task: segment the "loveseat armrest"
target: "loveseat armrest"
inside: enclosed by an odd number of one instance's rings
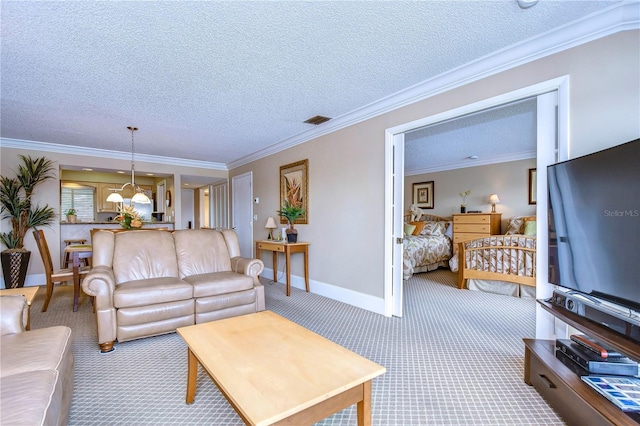
[[[115,276],[112,268],[103,265],[99,265],[92,268],[82,282],[83,291],[87,294],[95,297],[94,305],[96,316],[98,332],[98,342],[103,352],[109,351],[113,346],[116,336],[117,321],[116,320],[116,310],[114,306],[113,298],[115,287]]]
[[[254,283],[259,285],[258,276],[263,272],[264,268],[264,263],[259,259],[250,258],[246,258],[238,256],[231,258],[231,267],[232,271],[238,273],[250,276],[254,279]]]
[[[28,318],[28,305],[25,297],[21,295],[8,295],[0,297],[0,335],[13,334],[23,332],[25,331]]]
[[[97,309],[104,308],[113,307],[113,295],[115,288],[115,277],[113,269],[105,266],[99,265],[100,266],[93,267],[82,281],[82,287],[85,293],[96,298],[95,301]]]

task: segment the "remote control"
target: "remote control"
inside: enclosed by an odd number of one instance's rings
[[[591,352],[604,359],[613,358],[620,358],[625,356],[609,348],[605,347],[596,341],[589,337],[585,335],[571,335],[570,339],[581,347]]]

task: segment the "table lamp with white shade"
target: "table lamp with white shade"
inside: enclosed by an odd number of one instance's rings
[[[496,204],[500,203],[499,196],[498,198],[497,194],[491,194],[489,198],[489,203],[491,204],[492,208],[491,212],[494,213],[496,212]]]
[[[273,229],[277,228],[278,226],[276,223],[274,218],[273,217],[269,217],[265,226],[265,228],[269,229],[269,235],[268,239],[271,240],[273,240]]]

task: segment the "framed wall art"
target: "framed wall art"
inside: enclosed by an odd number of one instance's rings
[[[294,224],[308,224],[309,207],[308,200],[308,159],[281,166],[280,169],[280,206],[284,205],[285,201],[296,206],[302,206],[304,213],[299,218],[295,220]],[[280,216],[280,224],[287,224],[287,219]]]
[[[412,203],[423,209],[434,209],[434,181],[428,181],[430,182],[413,183],[413,192]]]
[[[533,204],[537,204],[537,169],[532,167],[529,171],[529,177],[528,204],[532,205]]]

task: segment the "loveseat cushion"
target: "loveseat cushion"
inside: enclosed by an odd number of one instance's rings
[[[59,424],[59,418],[62,410],[62,399],[61,382],[58,377],[59,373],[55,370],[35,370],[12,375],[0,378],[0,424],[5,425],[54,425]]]
[[[174,239],[170,232],[154,230],[138,230],[134,231],[120,232],[114,235],[113,268],[116,284],[137,280],[166,277],[178,277],[178,270]]]
[[[253,289],[253,280],[251,276],[230,272],[218,272],[214,273],[208,273],[185,277],[184,280],[193,286],[194,297],[197,298],[230,293]]]
[[[113,294],[113,301],[115,308],[123,308],[141,306],[146,306],[156,304],[189,299],[193,298],[193,289],[190,284],[176,277],[167,277],[163,278],[143,279],[120,283],[117,285]]]
[[[216,272],[220,272],[231,271],[231,262],[229,252],[224,237],[219,231],[208,229],[199,229],[197,230],[178,230],[173,233],[175,244],[180,278]]]
[[[65,326],[54,326],[41,329],[37,329],[26,332],[1,336],[2,355],[0,359],[0,373],[1,377],[37,370],[58,370],[63,374],[72,374],[72,371],[66,371],[69,367],[68,363],[71,358],[71,329]]]

